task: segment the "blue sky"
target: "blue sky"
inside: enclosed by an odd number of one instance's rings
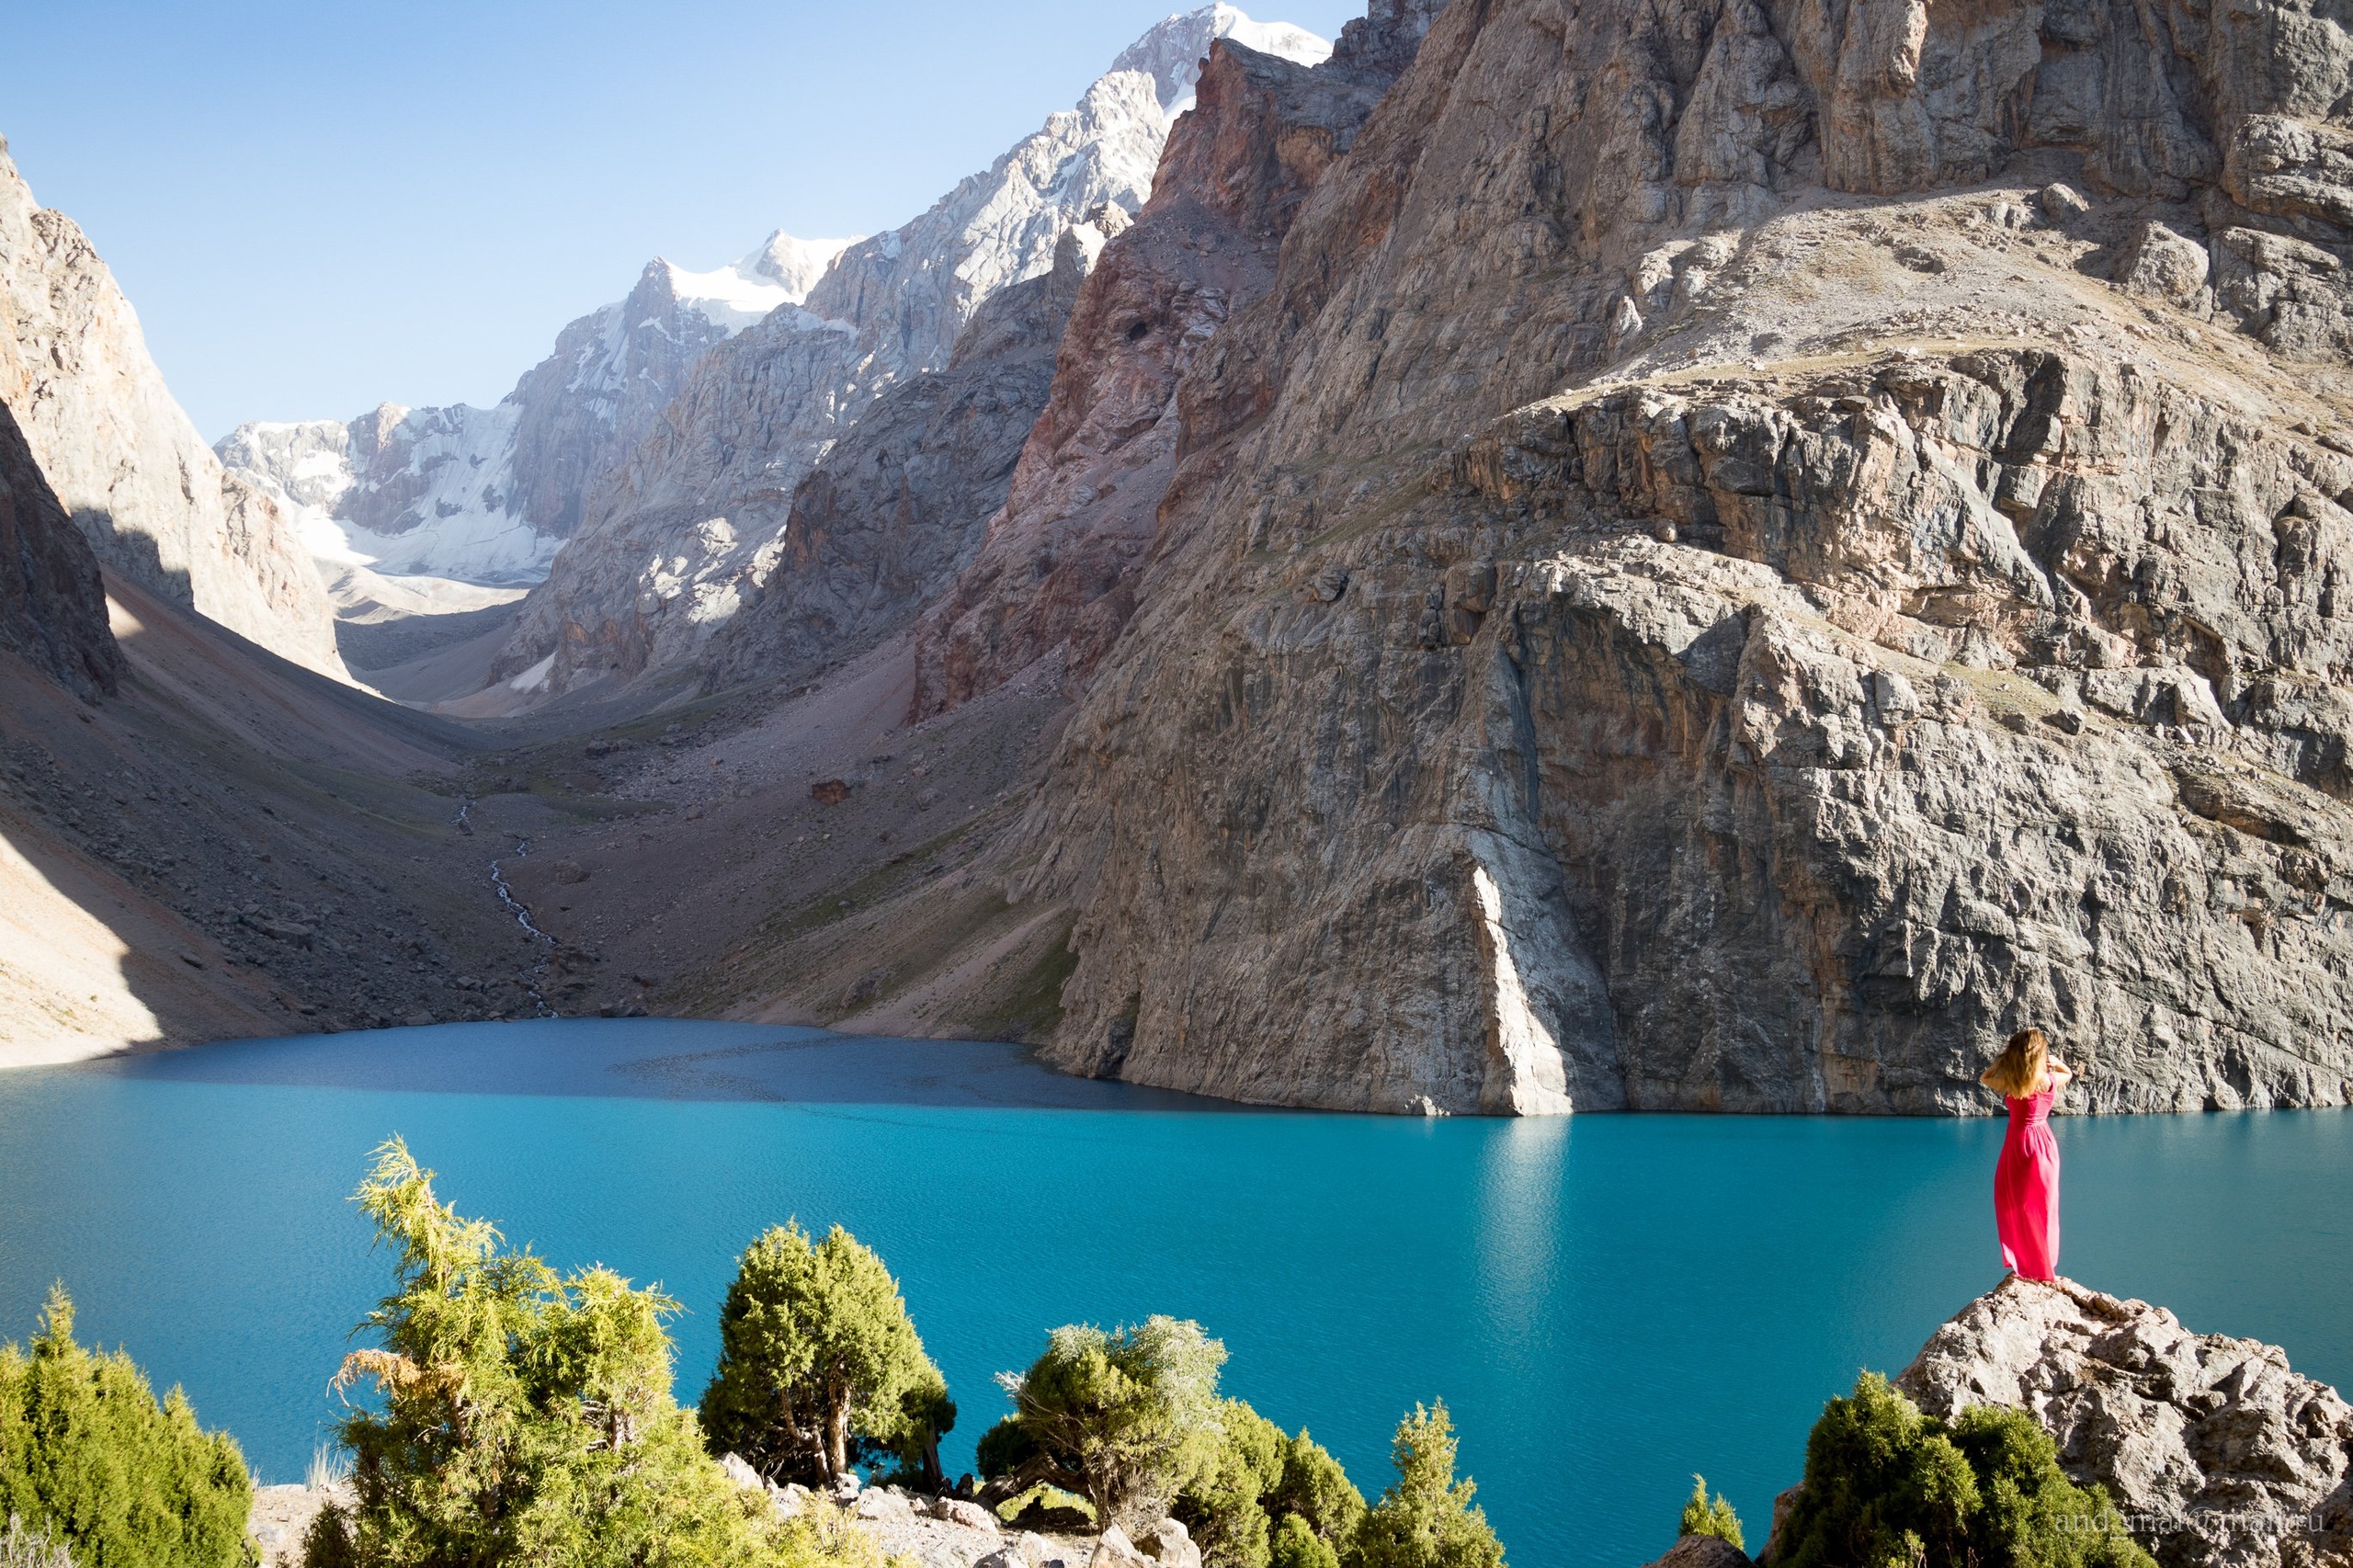
[[[902,222],[1080,94],[1114,55],[1177,0],[839,0],[828,5],[702,0],[626,5],[602,0],[0,0],[9,65],[0,130],[37,199],[79,221],[122,282],[170,384],[209,440],[244,418],[349,417],[385,399],[414,404],[496,401],[571,318],[622,294],[653,255],[700,269],[735,258],[778,226],[809,236],[875,232]],[[1289,0],[1243,9],[1333,36],[1363,0]]]

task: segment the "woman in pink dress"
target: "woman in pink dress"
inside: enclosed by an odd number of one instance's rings
[[[2043,1280],[2055,1278],[2060,1240],[2059,1192],[2061,1158],[2048,1119],[2058,1094],[2075,1074],[2049,1053],[2049,1042],[2041,1030],[2030,1028],[2016,1033],[1980,1081],[2004,1096],[2010,1119],[1995,1175],[1995,1194],[1997,1227],[2005,1265],[2022,1278]]]

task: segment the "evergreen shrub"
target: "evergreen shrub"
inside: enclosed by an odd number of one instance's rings
[[[1677,1539],[1697,1535],[1713,1536],[1724,1540],[1736,1549],[1745,1550],[1744,1532],[1736,1514],[1729,1501],[1720,1494],[1711,1501],[1703,1476],[1693,1474],[1694,1488],[1681,1513]]]
[[[61,1285],[50,1292],[40,1331],[26,1348],[0,1345],[0,1514],[29,1556],[37,1539],[66,1551],[79,1568],[233,1568],[245,1562],[253,1483],[237,1445],[227,1434],[203,1432],[183,1392],[175,1386],[159,1403],[142,1371],[123,1352],[96,1353],[74,1343],[73,1304]]]
[[[1803,1485],[1787,1518],[1778,1568],[1881,1568],[1884,1564],[1967,1568],[2154,1568],[2153,1559],[2132,1540],[2101,1489],[2076,1486],[2059,1470],[2053,1441],[2030,1416],[2018,1411],[1980,1406],[1961,1412],[1950,1424],[1926,1415],[1881,1375],[1866,1372],[1849,1396],[1830,1401],[1809,1437]]]

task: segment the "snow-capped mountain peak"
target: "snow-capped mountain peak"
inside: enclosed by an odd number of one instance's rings
[[[803,240],[779,229],[758,248],[732,265],[706,272],[692,272],[665,259],[658,264],[666,268],[669,286],[678,304],[700,312],[710,324],[732,335],[784,305],[800,305],[835,257],[858,238]]]
[[[1293,24],[1258,22],[1233,6],[1219,3],[1165,17],[1114,60],[1111,71],[1141,71],[1153,76],[1164,114],[1172,119],[1192,108],[1199,64],[1214,38],[1228,38],[1246,47],[1312,66],[1328,59],[1334,46],[1327,40]]]

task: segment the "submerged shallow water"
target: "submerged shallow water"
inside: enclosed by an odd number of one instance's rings
[[[442,1195],[566,1267],[600,1260],[680,1299],[678,1394],[695,1400],[716,1356],[716,1308],[741,1247],[769,1222],[845,1223],[886,1257],[962,1410],[942,1455],[954,1471],[1005,1403],[989,1375],[1028,1363],[1057,1323],[1130,1321],[1156,1311],[1198,1318],[1230,1347],[1225,1386],[1287,1427],[1310,1426],[1370,1495],[1388,1479],[1387,1436],[1413,1402],[1444,1397],[1456,1416],[1465,1464],[1516,1564],[1635,1565],[1666,1548],[1694,1470],[1731,1495],[1759,1546],[1776,1492],[1797,1478],[1811,1420],[1864,1367],[1899,1370],[1939,1321],[2001,1277],[1989,1205],[1998,1121],[1637,1116],[1545,1121],[1424,1120],[1267,1112],[1043,1073],[1013,1047],[851,1040],[802,1030],[649,1019],[473,1025],[233,1044],[72,1068],[0,1073],[0,1339],[26,1336],[51,1278],[73,1290],[84,1339],[125,1346],[162,1384],[183,1383],[206,1424],[232,1429],[263,1480],[294,1480],[337,1414],[324,1384],[390,1271],[347,1199],[376,1142],[397,1131],[440,1176]],[[2312,1376],[2353,1385],[2353,1114],[2313,1112],[2063,1121],[2065,1272],[2090,1285],[2168,1304],[2192,1327],[2272,1340]]]

